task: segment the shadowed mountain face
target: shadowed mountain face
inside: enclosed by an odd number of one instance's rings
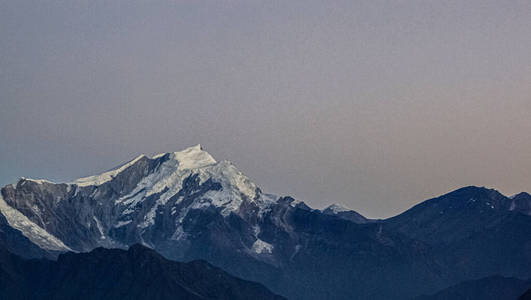
[[[53,254],[46,251],[34,244],[25,236],[18,230],[11,227],[4,216],[0,213],[0,249],[5,249],[13,253],[18,253],[25,258],[41,258],[45,257],[52,258]]]
[[[531,281],[526,281],[514,278],[508,278],[500,276],[492,276],[476,280],[466,281],[456,285],[447,288],[432,295],[416,297],[414,300],[467,300],[471,299],[492,300],[515,300],[531,286]]]
[[[531,289],[528,290],[517,299],[519,300],[531,300]]]
[[[138,243],[148,246],[168,258],[181,261],[204,259],[239,277],[262,283],[274,291],[291,299],[407,299],[423,294],[429,294],[463,281],[497,274],[525,279],[531,276],[530,196],[524,193],[509,199],[493,190],[469,187],[424,202],[393,218],[385,220],[368,220],[353,211],[338,207],[331,207],[322,211],[314,210],[290,197],[280,197],[264,193],[229,162],[217,162],[198,145],[183,151],[158,155],[152,158],[141,156],[113,170],[100,175],[80,179],[70,183],[53,183],[42,180],[22,179],[15,185],[9,185],[1,190],[0,209],[9,225],[45,251],[88,251],[100,246],[123,248]]]
[[[512,277],[523,278],[529,278],[531,267],[531,218],[529,208],[530,198],[509,198],[502,195],[497,191],[484,188],[466,187],[434,199],[426,201],[395,217],[382,222],[388,229],[397,231],[428,244],[433,248],[432,256],[449,268],[445,272],[457,281],[484,277],[496,274]]]
[[[506,197],[495,190],[475,187],[465,187],[437,198],[428,200],[395,217],[389,219],[384,222],[395,227],[398,231],[406,232],[409,236],[435,244],[445,244],[462,239],[482,225],[493,227],[504,217],[520,215],[531,216],[531,196],[524,192],[512,198]]]
[[[134,245],[128,250],[98,248],[88,253],[79,254],[69,253],[60,255],[57,262],[42,260],[25,261],[10,253],[0,249],[0,298],[5,299],[186,299],[195,300],[218,299],[245,299],[285,299],[275,295],[259,284],[238,279],[211,265],[204,261],[194,261],[187,263],[180,263],[167,260],[152,250],[139,245]]]

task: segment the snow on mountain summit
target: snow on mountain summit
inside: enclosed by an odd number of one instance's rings
[[[216,160],[208,153],[201,148],[200,144],[197,145],[178,152],[168,153],[162,153],[154,156],[153,159],[156,159],[168,155],[178,163],[178,167],[180,170],[200,168],[206,166],[216,163]],[[71,183],[80,186],[100,185],[111,180],[120,173],[140,160],[146,157],[144,154],[143,154],[113,170],[97,175],[77,179]]]
[[[116,200],[120,204],[129,207],[124,211],[126,215],[134,211],[134,207],[147,198],[155,195],[157,199],[140,227],[147,227],[153,224],[156,211],[161,206],[165,205],[185,188],[186,181],[195,178],[198,188],[210,181],[220,185],[220,188],[210,189],[202,195],[195,198],[182,213],[184,217],[188,209],[195,209],[208,206],[212,206],[222,208],[222,214],[227,215],[231,212],[236,212],[244,201],[249,201],[263,207],[272,202],[271,197],[262,196],[258,187],[229,161],[217,162],[210,154],[203,150],[199,144],[178,152],[173,152],[156,155],[152,159],[162,161],[157,169],[141,180],[132,191]],[[177,197],[175,204],[182,202],[185,197]]]
[[[129,240],[151,246],[164,236],[176,241],[187,239],[185,224],[190,213],[197,214],[198,210],[208,214],[214,212],[224,217],[234,214],[241,216],[261,214],[279,198],[262,192],[258,186],[228,161],[217,161],[199,145],[176,152],[163,153],[151,157],[140,155],[134,159],[110,171],[97,175],[81,178],[69,183],[54,183],[37,180],[22,179],[15,185],[9,185],[4,190],[5,207],[0,207],[1,212],[5,212],[12,207],[24,214],[26,222],[34,227],[20,227],[24,235],[33,237],[32,228],[42,228],[44,232],[49,232],[51,237],[46,238],[52,242],[55,236],[71,249],[82,250],[89,250],[97,246],[118,247],[128,244]],[[83,238],[79,238],[79,232],[86,232]],[[164,231],[158,230],[162,226]]]
[[[178,161],[179,169],[183,170],[186,169],[194,169],[203,167],[217,163],[216,161],[208,152],[204,151],[200,144],[188,148],[178,152],[168,153],[162,153],[154,156],[153,158],[155,159],[169,154],[174,160]]]
[[[348,211],[352,210],[340,204],[335,203],[331,205],[324,209],[322,210],[325,211],[329,211],[335,214],[342,212]]]

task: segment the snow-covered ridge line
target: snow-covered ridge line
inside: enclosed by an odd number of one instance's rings
[[[49,180],[43,179],[35,179],[23,177],[19,178],[22,180],[36,182],[34,183],[40,184],[47,183],[52,184],[56,184],[56,183]]]
[[[341,212],[350,211],[352,210],[340,204],[335,203],[321,210],[322,211],[329,210],[336,214]]]
[[[181,170],[196,169],[212,165],[217,163],[215,159],[201,148],[200,144],[177,152],[163,153],[156,155],[151,159],[157,159],[165,155],[169,154],[171,159],[178,162],[178,168]],[[133,165],[141,159],[148,156],[142,154],[141,155],[117,168],[117,169],[109,171],[99,175],[90,176],[78,179],[71,183],[82,187],[85,186],[100,185],[111,180],[126,169]]]
[[[145,157],[146,155],[142,154],[137,157],[131,161],[126,163],[118,168],[114,170],[109,171],[102,174],[77,179],[71,184],[75,184],[79,186],[83,186],[100,185],[113,179],[117,175],[129,167],[135,164],[136,162]]]
[[[44,249],[58,251],[73,251],[60,240],[30,220],[20,212],[7,204],[0,194],[0,211],[4,216],[10,226],[18,230],[32,242],[40,247]]]

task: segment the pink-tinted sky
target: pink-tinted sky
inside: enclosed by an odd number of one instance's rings
[[[494,187],[507,194],[531,190],[531,1],[231,1],[191,1],[4,1],[0,2],[0,185],[10,183],[22,176],[62,181],[103,171],[138,155],[174,151],[200,143],[218,160],[229,159],[267,192],[294,196],[318,208],[337,201],[370,217],[387,217],[428,198],[467,184]]]

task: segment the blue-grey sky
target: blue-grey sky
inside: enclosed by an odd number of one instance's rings
[[[422,200],[467,184],[494,187],[507,194],[531,190],[531,1],[311,1],[234,1],[31,1],[0,1],[0,185],[8,184],[21,176],[61,181],[102,172],[142,153],[149,154],[179,150],[200,142],[217,160],[229,159],[267,192],[293,196],[319,208],[336,201],[371,217],[386,217],[404,210]]]

